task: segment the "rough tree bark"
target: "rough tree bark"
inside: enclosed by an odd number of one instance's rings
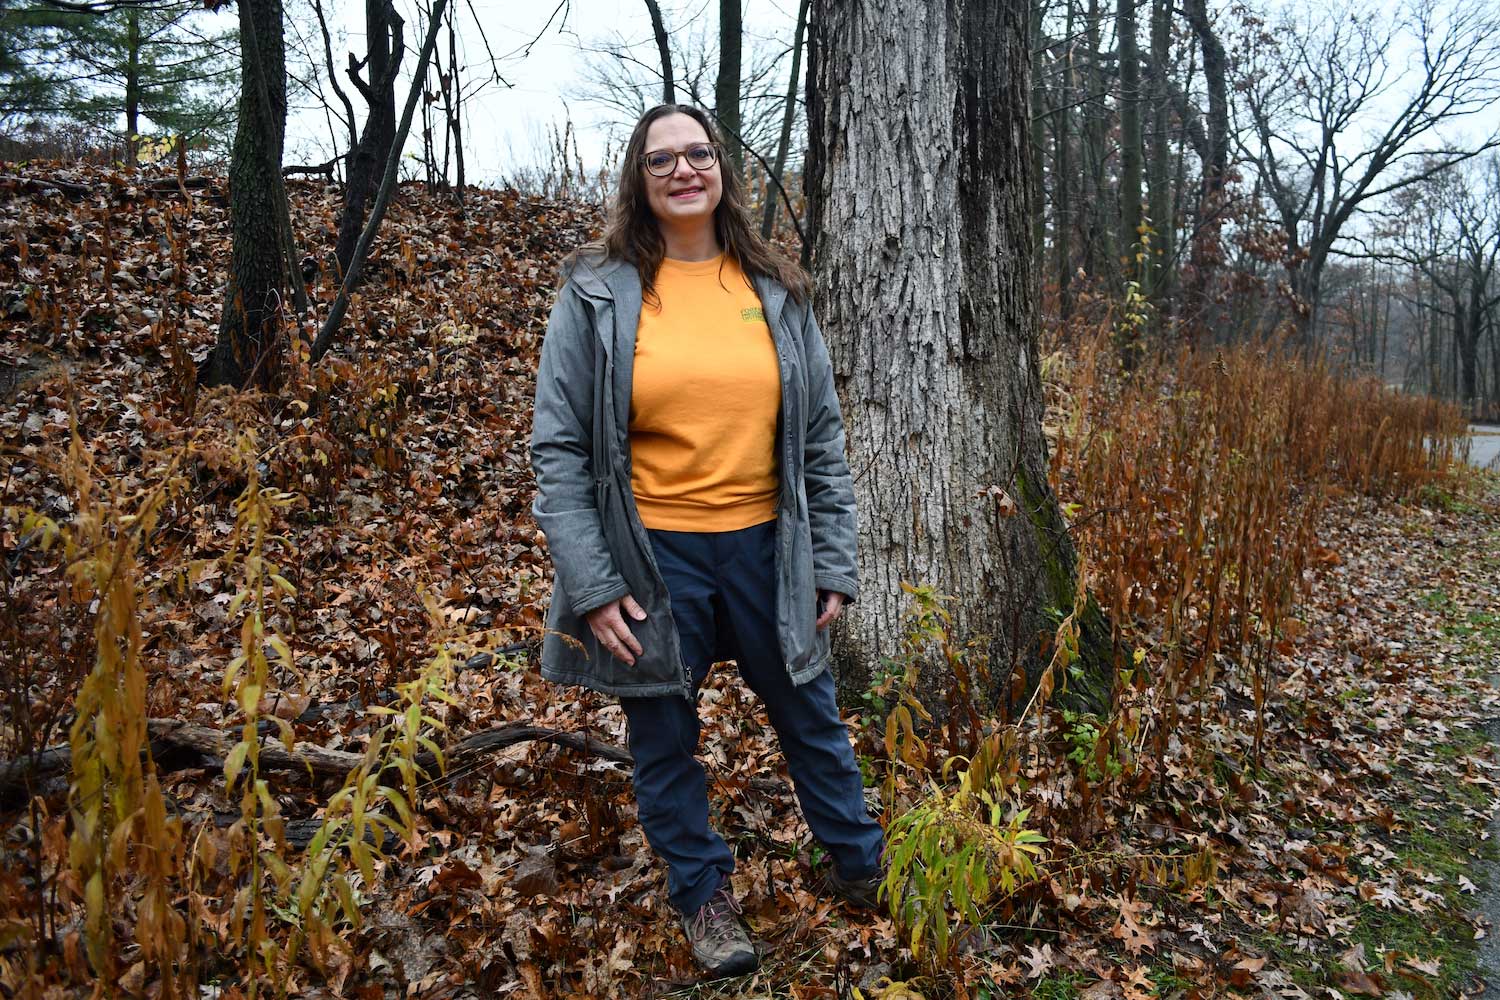
[[[276,351],[284,307],[285,250],[281,219],[286,209],[280,174],[287,106],[282,0],[241,0],[240,11],[242,62],[259,68],[259,82],[248,72],[243,80],[229,174],[232,245],[228,284],[216,344],[198,372],[201,385],[273,385],[276,375]]]
[[[834,640],[845,697],[866,685],[880,657],[896,653],[907,603],[901,581],[930,585],[951,596],[955,638],[987,641],[992,683],[1002,688],[1017,666],[1038,677],[1040,640],[1057,628],[1052,611],[1072,612],[1076,554],[1050,486],[1037,355],[1038,293],[1031,222],[1029,7],[1026,0],[815,0],[810,89],[809,191],[819,309],[843,402],[858,509],[862,593]],[[1096,608],[1087,618],[1084,646],[1092,661],[1083,679],[1070,681],[1073,699],[1098,706],[1110,686],[1109,629]],[[928,692],[943,690],[943,678],[928,677]]]

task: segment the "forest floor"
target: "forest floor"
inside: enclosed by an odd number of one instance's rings
[[[151,716],[230,730],[239,716],[220,686],[237,641],[231,504],[248,479],[230,445],[253,431],[257,475],[293,494],[272,553],[296,592],[272,617],[296,655],[267,711],[290,722],[298,744],[363,753],[374,727],[370,714],[446,640],[510,651],[458,661],[448,687],[459,703],[433,709],[451,739],[513,722],[577,732],[623,747],[623,717],[606,699],[542,683],[530,654],[548,589],[545,547],[528,514],[531,487],[526,452],[533,371],[559,254],[598,226],[597,210],[499,192],[473,192],[467,216],[409,186],[393,207],[339,350],[314,371],[296,365],[279,395],[195,394],[173,352],[201,357],[212,341],[229,235],[222,198],[209,191],[188,203],[102,171],[59,172],[99,193],[79,201],[48,190],[0,190],[0,427],[4,437],[8,638],[53,658],[4,709],[0,756],[13,756],[21,730],[65,741],[73,690],[91,661],[89,605],[60,586],[60,556],[24,545],[14,512],[29,507],[66,524],[84,502],[65,459],[74,420],[100,483],[126,494],[155,484],[163,458],[188,450],[187,481],[143,555],[143,621]],[[1476,474],[1400,506],[1346,493],[1327,512],[1297,634],[1274,650],[1259,759],[1248,738],[1255,703],[1242,681],[1222,680],[1187,726],[1199,727],[1143,788],[1102,780],[1094,790],[1097,819],[1048,845],[1036,891],[962,958],[981,977],[967,995],[1043,998],[1457,996],[1482,990],[1491,898],[1500,898],[1489,825],[1500,780],[1493,727],[1500,710],[1500,478]],[[361,893],[362,927],[345,931],[350,952],[318,971],[300,967],[287,985],[295,996],[744,997],[953,996],[902,948],[890,919],[853,912],[815,893],[823,859],[802,825],[764,714],[730,668],[717,670],[702,695],[703,747],[717,822],[741,859],[733,883],[768,960],[758,975],[720,984],[700,984],[635,817],[626,766],[538,740],[465,762],[421,788],[417,836],[389,853]],[[0,803],[0,933],[26,924],[34,895],[24,844],[60,842],[67,782],[56,777],[35,787],[55,818],[40,832],[13,798]],[[239,815],[214,755],[179,755],[161,764],[172,811],[212,836]],[[18,995],[28,954],[40,954],[45,982],[80,984],[77,907],[64,895],[55,941],[0,934],[0,995]],[[337,782],[275,775],[276,802],[289,820],[317,820]],[[298,232],[331,245],[337,193],[309,183],[292,185]],[[1028,771],[1034,817],[1063,808],[1078,785],[1043,767]],[[239,958],[228,944],[204,957],[200,975],[225,1000],[242,995]],[[1124,878],[1073,874],[1088,843],[1104,844]],[[1160,859],[1209,858],[1194,880],[1141,875]],[[148,996],[143,965],[123,946],[121,991]],[[857,717],[852,728],[862,757],[875,770],[882,734]]]

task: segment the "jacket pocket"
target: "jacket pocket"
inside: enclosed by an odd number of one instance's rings
[[[646,621],[625,620],[644,651],[634,665],[626,665],[596,646],[598,671],[607,685],[618,686],[680,682],[678,643],[664,588],[658,585],[656,572],[643,552],[632,525],[630,510],[616,477],[597,477],[595,483],[596,498],[605,536],[616,565],[632,596],[646,612]]]

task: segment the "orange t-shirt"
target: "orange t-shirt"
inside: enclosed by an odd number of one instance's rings
[[[778,486],[774,444],[780,403],[780,377],[776,349],[757,294],[733,258],[723,254],[709,261],[691,262],[663,259],[654,284],[660,306],[644,302],[637,330],[629,426],[633,492],[644,526],[655,529],[706,532],[737,530],[774,519]]]

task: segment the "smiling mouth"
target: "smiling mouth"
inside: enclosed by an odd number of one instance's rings
[[[686,189],[669,193],[669,197],[674,198],[682,198],[702,193],[704,189],[701,187],[693,187],[695,188]]]

